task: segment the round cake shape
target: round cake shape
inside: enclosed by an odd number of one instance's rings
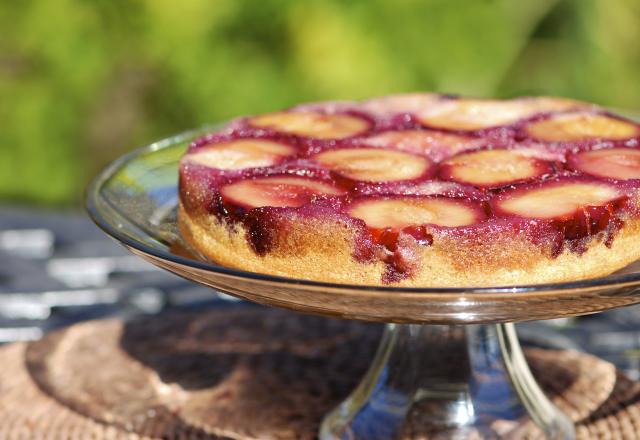
[[[520,98],[502,101],[458,98],[433,94],[417,94],[378,98],[362,102],[316,103],[279,112],[236,120],[223,130],[193,143],[181,161],[179,225],[186,242],[201,254],[220,264],[255,272],[322,281],[352,284],[445,287],[517,285],[575,280],[608,274],[640,258],[640,217],[638,208],[640,181],[640,125],[588,104],[561,98]]]

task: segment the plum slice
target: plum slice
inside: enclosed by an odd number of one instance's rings
[[[556,98],[540,97],[542,98],[525,98],[510,100],[461,99],[442,101],[430,108],[425,109],[418,114],[418,120],[426,126],[458,130],[467,130],[471,131],[512,124],[520,119],[544,112],[565,110],[582,107],[588,105],[574,100]]]
[[[225,170],[237,170],[255,167],[264,167],[274,165],[286,157],[296,153],[295,147],[287,144],[261,139],[240,139],[235,141],[223,142],[203,147],[192,153],[187,154],[184,158],[185,161],[199,164],[211,168],[215,168]]]
[[[403,152],[376,148],[345,148],[324,151],[312,157],[313,159],[342,176],[356,181],[377,182],[383,182],[407,180],[415,179],[427,175],[432,168],[432,163],[428,158]]]
[[[493,211],[499,216],[514,216],[532,219],[539,219],[547,221],[566,239],[573,239],[582,238],[606,230],[613,230],[623,222],[618,217],[620,207],[625,206],[628,196],[614,186],[601,181],[590,181],[582,179],[563,179],[561,180],[549,181],[533,186],[525,185],[501,194],[492,201]]]
[[[568,159],[568,165],[571,169],[585,173],[593,176],[621,180],[640,179],[640,150],[628,148],[612,148],[590,151],[586,151],[571,155]]]
[[[442,179],[464,183],[486,188],[503,186],[545,175],[550,173],[554,170],[550,163],[516,150],[495,149],[497,150],[486,150],[460,154],[449,159],[441,164],[439,174]]]
[[[426,155],[436,162],[447,158],[462,151],[477,148],[487,143],[484,139],[432,130],[424,129],[422,130],[408,130],[388,131],[364,139],[363,142],[369,145],[385,148],[393,148],[405,151]]]
[[[349,207],[349,214],[364,221],[370,229],[385,229],[389,228],[400,230],[409,226],[415,226],[428,224],[447,227],[456,227],[470,225],[484,220],[485,215],[480,205],[462,200],[442,197],[366,197],[358,200]]]
[[[494,203],[497,212],[505,213],[523,217],[547,219],[563,219],[573,215],[578,210],[587,206],[602,206],[619,198],[624,195],[616,187],[602,182],[570,181],[556,181],[529,188],[519,188],[502,193]]]
[[[557,142],[586,141],[596,139],[623,140],[640,135],[640,127],[631,122],[622,120],[605,115],[583,112],[574,112],[555,115],[549,118],[532,123],[526,126],[525,131],[532,137],[542,141]]]
[[[251,179],[241,180],[222,186],[220,192],[223,202],[242,208],[249,209],[260,207],[299,207],[308,203],[315,198],[325,196],[335,196],[344,195],[344,191],[328,183],[313,179],[295,176],[281,175]]]
[[[375,98],[364,101],[361,105],[362,109],[381,116],[391,115],[401,113],[415,113],[441,100],[443,96],[433,93],[408,93],[406,94],[398,94]]]
[[[299,136],[321,139],[344,139],[362,133],[370,128],[370,123],[366,120],[359,117],[346,114],[328,114],[316,112],[279,112],[259,115],[249,119],[248,124],[256,128],[271,129],[278,132]]]

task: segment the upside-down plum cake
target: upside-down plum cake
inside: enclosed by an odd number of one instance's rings
[[[611,273],[640,258],[640,125],[592,104],[563,98],[527,97],[508,100],[471,99],[435,94],[406,94],[353,102],[310,103],[279,112],[240,118],[192,143],[180,163],[179,226],[186,241],[203,255],[221,265],[262,273],[337,283],[423,287],[459,287],[546,283],[595,277]]]

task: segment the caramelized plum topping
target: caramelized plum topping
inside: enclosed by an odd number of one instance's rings
[[[348,210],[351,216],[363,220],[369,229],[383,231],[388,229],[395,230],[402,230],[407,227],[421,226],[426,224],[447,227],[465,226],[484,220],[485,215],[480,205],[456,199],[441,197],[364,197],[351,204]]]
[[[220,192],[224,203],[245,209],[250,209],[260,207],[299,207],[308,203],[315,198],[325,196],[336,196],[344,194],[344,191],[330,184],[317,180],[294,176],[272,176],[247,180],[241,180],[222,186]]]
[[[227,142],[222,142],[201,148],[194,152],[186,155],[183,160],[203,165],[210,168],[214,168],[224,170],[237,170],[255,167],[264,167],[274,165],[286,157],[296,153],[295,147],[287,144],[261,139],[240,139]]]
[[[579,107],[587,105],[576,101],[559,98],[544,98],[525,98],[510,100],[459,99],[454,100],[442,101],[430,108],[425,109],[419,113],[418,118],[420,122],[426,126],[457,130],[477,130],[507,125],[536,114]]]
[[[370,137],[363,140],[364,144],[385,148],[391,148],[424,155],[427,156],[433,160],[438,161],[448,158],[463,151],[477,148],[486,144],[487,141],[483,139],[426,129],[422,130],[417,130],[412,130],[387,131]]]
[[[499,150],[486,150],[461,154],[441,163],[439,174],[443,179],[488,188],[493,188],[528,180],[551,173],[553,169],[550,163],[522,153],[517,150],[497,149]]]
[[[379,182],[410,180],[425,176],[433,168],[430,160],[424,157],[396,151],[373,148],[348,148],[342,149],[329,150],[313,156],[313,159],[342,176],[356,181]]]
[[[443,98],[442,96],[434,93],[407,93],[387,96],[368,100],[360,105],[364,110],[380,115],[389,115],[401,113],[416,113],[427,107],[431,106]]]
[[[608,149],[587,151],[571,155],[568,159],[568,165],[571,169],[585,173],[597,177],[622,180],[640,179],[640,150],[625,148],[612,148]]]
[[[597,139],[614,140],[621,140],[640,136],[640,127],[633,123],[604,115],[584,112],[569,113],[554,115],[549,118],[534,122],[526,126],[525,130],[531,137],[542,141],[553,142],[562,142],[585,141]]]
[[[567,240],[574,240],[584,238],[602,231],[619,228],[621,208],[625,206],[628,196],[614,186],[603,182],[595,181],[565,179],[547,182],[536,186],[525,186],[504,192],[492,201],[494,212],[499,216],[514,216],[547,221]]]
[[[366,120],[362,118],[346,114],[329,114],[314,112],[292,112],[280,112],[261,115],[249,119],[249,125],[258,128],[272,129],[277,132],[318,139],[343,139],[360,134],[370,128],[370,123]]]
[[[529,218],[550,219],[563,219],[573,216],[579,209],[589,206],[602,206],[614,200],[618,199],[623,196],[618,189],[611,185],[600,182],[568,181],[557,181],[528,188],[520,188],[502,193],[495,203],[498,212]]]

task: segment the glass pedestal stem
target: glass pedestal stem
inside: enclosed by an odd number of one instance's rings
[[[388,324],[373,363],[359,385],[346,400],[325,417],[320,432],[320,439],[385,440],[399,438],[460,439],[519,439],[526,433],[544,434],[548,439],[567,440],[575,438],[574,425],[546,397],[533,378],[519,344],[513,324],[447,326],[443,325]]]

